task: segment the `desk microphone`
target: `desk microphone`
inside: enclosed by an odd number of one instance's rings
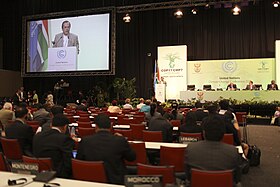
[[[28,181],[27,180],[26,178],[21,178],[17,179],[13,179],[13,180],[8,179],[8,185],[11,186],[24,184]]]

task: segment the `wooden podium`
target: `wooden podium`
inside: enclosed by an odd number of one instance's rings
[[[155,87],[155,96],[157,100],[161,102],[165,102],[166,96],[166,84],[156,84]]]

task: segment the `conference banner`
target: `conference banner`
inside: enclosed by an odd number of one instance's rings
[[[276,57],[275,61],[276,63],[275,67],[276,65],[276,71],[275,69],[276,75],[275,75],[276,77],[276,84],[277,82],[279,86],[280,82],[280,73],[277,72],[280,72],[280,40],[276,40],[275,43],[275,59]]]
[[[186,71],[187,53],[187,46],[185,45],[180,45],[178,46],[170,46],[158,47],[158,67],[160,78],[163,77],[166,82],[166,99],[178,99],[180,96],[180,91],[185,90],[186,86],[186,75],[187,69]]]
[[[188,61],[188,84],[192,84],[196,85],[196,89],[202,89],[204,85],[208,84],[212,86],[212,89],[220,88],[224,90],[226,89],[227,85],[231,82],[235,83],[240,90],[244,89],[251,79],[254,84],[262,84],[262,89],[266,89],[266,87],[271,81],[275,79],[275,58],[266,58],[264,59],[242,59],[220,60],[216,60],[194,61]]]

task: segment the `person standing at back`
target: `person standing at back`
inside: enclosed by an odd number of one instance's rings
[[[126,139],[121,135],[117,133],[114,135],[110,133],[111,124],[110,120],[108,116],[104,114],[100,114],[95,118],[96,128],[96,134],[83,138],[79,144],[76,158],[81,160],[92,161],[104,161],[105,170],[107,177],[109,183],[116,184],[124,184],[124,177],[127,173],[125,164],[124,160],[130,161],[134,161],[136,159],[136,155],[129,145]]]

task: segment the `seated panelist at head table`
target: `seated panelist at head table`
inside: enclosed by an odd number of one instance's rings
[[[267,90],[278,90],[278,86],[275,82],[275,80],[271,80],[271,84],[268,84],[267,86]]]
[[[226,91],[227,90],[234,90],[234,92],[237,88],[236,84],[235,84],[231,82],[227,85]]]
[[[254,84],[252,80],[250,80],[248,85],[246,86],[245,90],[256,90],[257,88]]]

